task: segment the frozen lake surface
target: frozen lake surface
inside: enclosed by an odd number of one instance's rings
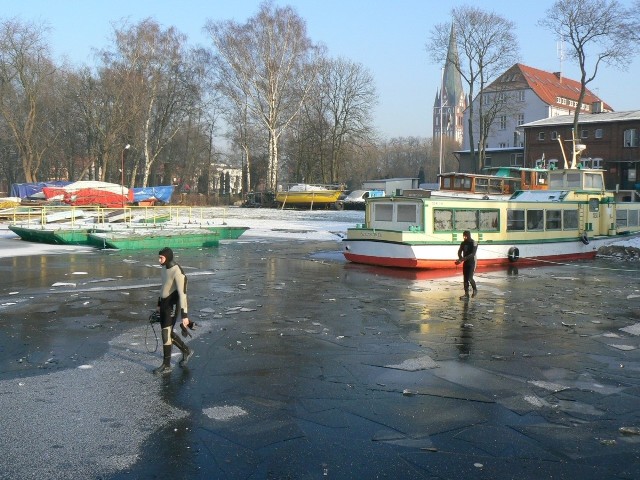
[[[229,208],[212,210],[208,220],[251,227],[240,239],[210,249],[177,251],[177,259],[189,276],[190,317],[199,324],[188,342],[196,352],[187,369],[178,368],[161,379],[150,373],[160,362],[156,334],[146,321],[156,302],[160,275],[156,252],[127,252],[31,245],[4,231],[0,243],[0,408],[3,412],[1,478],[378,478],[640,478],[640,392],[640,264],[601,257],[595,261],[477,274],[479,297],[461,303],[461,275],[433,280],[420,273],[348,264],[342,256],[340,241],[349,226],[363,222],[363,212],[301,211]]]

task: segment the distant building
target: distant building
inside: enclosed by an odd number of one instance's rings
[[[370,180],[362,183],[362,190],[380,190],[385,192],[385,196],[391,196],[399,194],[403,190],[419,189],[419,182],[418,178],[389,178],[391,179]]]
[[[452,26],[446,61],[442,78],[442,82],[435,98],[433,112],[433,139],[439,139],[441,134],[460,143],[462,142],[464,129],[463,120],[464,112],[467,106],[466,96],[463,90],[461,76],[455,66],[458,62],[458,53],[455,38],[455,32]]]
[[[485,147],[487,154],[484,167],[509,166],[521,166],[524,158],[524,140],[518,127],[526,123],[562,115],[572,115],[575,111],[580,90],[580,82],[563,77],[559,72],[551,73],[521,64],[515,64],[485,89],[485,94],[493,94],[508,97],[509,107],[497,115],[486,139]],[[475,166],[470,158],[468,125],[469,109],[464,114],[463,124],[465,128],[463,145],[464,149],[455,153],[460,161],[461,171],[473,171]],[[587,89],[581,109],[584,113],[613,111],[611,107]],[[473,132],[474,142],[479,140],[478,122],[474,121]],[[474,100],[474,112],[478,113],[479,94]]]

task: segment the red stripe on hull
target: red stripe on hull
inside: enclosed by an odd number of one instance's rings
[[[355,263],[377,266],[430,270],[437,269],[455,269],[457,266],[454,260],[440,260],[395,258],[359,255],[344,251],[343,254],[348,261]],[[561,262],[590,259],[594,259],[596,255],[596,251],[591,252],[526,258],[521,257],[516,261],[512,262],[507,258],[499,258],[478,260],[477,267],[504,266],[512,265],[515,266],[524,266],[539,265],[548,262]]]

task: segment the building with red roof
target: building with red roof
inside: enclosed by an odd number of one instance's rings
[[[483,167],[510,166],[524,166],[524,139],[519,125],[562,115],[571,115],[575,112],[580,92],[580,82],[565,77],[559,72],[548,72],[518,63],[514,65],[501,75],[484,90],[483,95],[499,95],[506,99],[503,108],[495,114],[485,142],[486,156]],[[460,171],[475,172],[477,167],[469,157],[469,142],[468,121],[469,109],[466,109],[464,123],[465,128],[463,150],[456,153],[460,161]],[[581,113],[613,112],[612,107],[603,101],[587,88],[581,108]],[[478,119],[473,120],[474,127],[473,138],[476,143],[479,138],[478,127],[479,123]],[[479,94],[474,100],[474,114],[478,113]]]

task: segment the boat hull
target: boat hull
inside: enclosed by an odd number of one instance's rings
[[[90,233],[88,236],[90,245],[98,248],[107,249],[131,250],[152,249],[159,250],[167,246],[174,248],[208,248],[218,246],[221,240],[234,240],[239,238],[249,227],[237,227],[217,226],[192,229],[138,229],[134,231],[113,233],[114,232]]]
[[[276,202],[277,202],[283,205],[298,206],[320,205],[329,206],[335,206],[343,192],[341,191],[328,190],[326,191],[301,191],[279,192],[276,195]]]
[[[16,234],[23,240],[31,242],[48,244],[61,245],[66,243],[56,236],[55,230],[41,228],[23,227],[15,225],[9,225],[8,228]]]
[[[250,227],[245,227],[237,226],[239,227],[227,226],[206,226],[205,229],[213,232],[217,232],[220,240],[235,240],[239,238]]]
[[[546,242],[542,249],[540,242],[480,243],[477,252],[477,267],[483,267],[517,265],[528,266],[549,263],[591,259],[595,258],[598,248],[633,237],[629,235],[615,235],[611,236],[589,238],[587,243],[579,239]],[[459,242],[421,244],[361,239],[344,239],[343,244],[343,254],[348,261],[367,265],[419,269],[455,269]]]

